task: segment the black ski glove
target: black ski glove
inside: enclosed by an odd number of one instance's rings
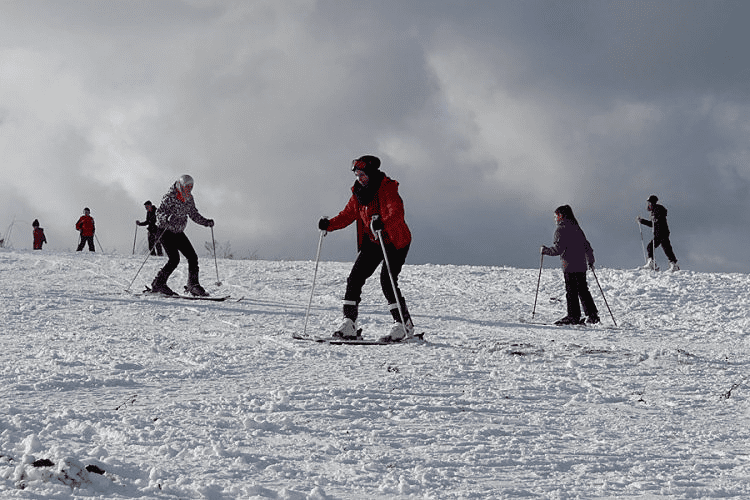
[[[323,231],[327,231],[330,224],[330,220],[326,217],[324,217],[319,220],[318,225],[319,229]]]
[[[384,225],[382,219],[377,215],[376,215],[372,217],[370,227],[373,233],[375,233],[378,231],[383,231],[384,229]]]

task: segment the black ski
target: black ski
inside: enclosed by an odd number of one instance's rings
[[[141,293],[144,295],[151,295],[158,296],[166,298],[171,298],[189,300],[195,300],[212,301],[219,302],[224,301],[230,298],[230,295],[220,296],[197,296],[178,294],[169,295],[158,292],[153,292],[149,287],[145,287],[147,288]]]
[[[359,336],[353,339],[346,339],[334,337],[326,337],[304,336],[297,334],[293,334],[292,338],[296,340],[311,341],[318,343],[333,345],[390,345],[420,342],[424,341],[424,333],[420,333],[409,338],[397,341],[389,340],[378,340],[364,339],[363,337]]]

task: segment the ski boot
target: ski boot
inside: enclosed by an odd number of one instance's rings
[[[194,296],[203,297],[207,297],[209,295],[202,286],[198,283],[189,284],[184,287],[186,293],[188,293]]]
[[[580,318],[576,318],[571,316],[566,316],[557,321],[555,321],[555,325],[576,325],[583,324],[583,323]]]
[[[342,322],[336,331],[332,334],[332,338],[347,340],[352,340],[361,339],[360,330],[357,329],[354,321],[349,318],[344,318]]]
[[[649,258],[647,262],[644,266],[641,267],[641,269],[659,271],[659,267],[655,263],[653,258]]]
[[[167,286],[166,279],[160,271],[152,282],[150,291],[153,293],[158,293],[169,296],[175,295],[179,295]]]
[[[668,270],[672,272],[677,271],[681,270],[680,269],[679,264],[678,266],[677,261],[673,261],[675,262],[670,262]]]
[[[406,324],[396,321],[393,324],[388,335],[380,338],[379,341],[384,342],[399,342],[412,337],[414,332],[414,326],[411,318],[406,320]]]

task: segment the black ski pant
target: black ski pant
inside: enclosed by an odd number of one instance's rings
[[[77,251],[82,251],[82,250],[87,242],[88,243],[88,247],[90,252],[95,252],[94,240],[94,236],[85,236],[81,235],[79,244],[77,248]]]
[[[659,238],[655,238],[648,244],[647,249],[648,258],[653,259],[654,255],[654,248],[658,247],[661,245],[667,258],[669,262],[678,262],[674,254],[669,237],[669,234],[665,236],[660,236]]]
[[[410,245],[397,250],[392,244],[386,244],[385,246],[394,281],[398,298],[394,294],[387,267],[384,262],[382,250],[379,242],[373,242],[365,238],[348,278],[343,309],[344,316],[356,322],[358,314],[358,306],[361,300],[361,293],[366,281],[376,270],[379,264],[383,263],[380,275],[380,282],[383,293],[388,303],[392,315],[395,321],[402,322],[398,309],[399,303],[406,321],[410,318],[405,301],[398,286],[398,278],[406,259]]]
[[[162,241],[158,237],[158,232],[156,229],[153,231],[148,231],[148,244],[151,255],[157,255],[162,256]]]
[[[586,276],[586,272],[564,272],[567,306],[567,316],[574,318],[581,318],[581,309],[579,303],[579,298],[583,308],[584,314],[589,317],[598,317],[598,311],[588,288]]]
[[[183,232],[177,233],[167,230],[165,230],[161,238],[163,247],[168,257],[168,261],[158,273],[157,278],[162,283],[166,284],[169,277],[179,264],[180,260],[180,253],[182,253],[188,261],[188,284],[199,284],[198,277],[199,272],[198,257],[192,245],[187,236]]]

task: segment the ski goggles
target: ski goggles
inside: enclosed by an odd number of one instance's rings
[[[352,171],[360,170],[364,170],[367,166],[366,162],[362,160],[353,160],[352,165]]]

